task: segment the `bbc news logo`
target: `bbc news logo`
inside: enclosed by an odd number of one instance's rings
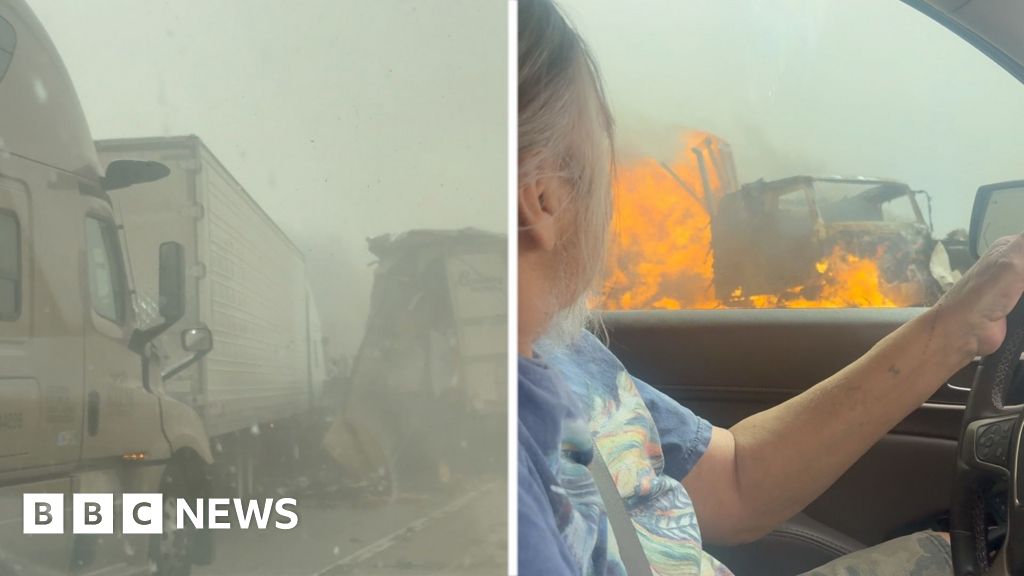
[[[189,527],[214,530],[232,528],[232,515],[238,528],[264,530],[271,527],[282,530],[294,529],[298,524],[297,501],[292,498],[249,500],[234,498],[187,499],[177,498],[173,503],[176,529],[180,530]],[[117,513],[113,494],[105,493],[73,493],[71,516],[73,534],[114,534]],[[164,499],[161,493],[124,493],[120,503],[120,529],[122,534],[162,534],[165,527],[163,519]],[[23,534],[63,534],[65,526],[65,500],[62,494],[40,493],[25,493],[23,497]]]

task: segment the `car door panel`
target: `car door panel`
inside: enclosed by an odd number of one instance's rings
[[[634,375],[656,387],[717,426],[728,427],[746,417],[780,403],[823,380],[855,360],[901,324],[921,313],[920,309],[861,310],[816,310],[639,311],[606,313],[603,318],[611,349]],[[870,546],[937,517],[948,508],[956,444],[964,403],[976,365],[961,370],[922,407],[914,412],[871,449],[827,491],[806,509],[807,515]]]

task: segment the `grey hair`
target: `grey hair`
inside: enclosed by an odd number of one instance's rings
[[[555,295],[558,311],[548,329],[548,340],[570,342],[586,327],[590,316],[587,303],[604,264],[612,212],[611,177],[613,164],[604,164],[606,146],[609,159],[614,156],[614,125],[598,68],[586,44],[552,0],[520,0],[518,10],[519,23],[518,50],[518,176],[520,184],[552,176],[564,178],[572,190],[565,206],[565,217],[571,218],[571,233],[560,240],[562,257],[573,265],[562,267],[562,293]]]

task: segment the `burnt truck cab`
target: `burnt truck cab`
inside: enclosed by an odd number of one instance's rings
[[[931,304],[942,292],[931,271],[931,263],[943,246],[932,239],[931,228],[916,198],[924,193],[898,181],[876,178],[795,176],[774,181],[756,180],[722,196],[711,219],[716,295],[721,301],[741,304],[748,295],[777,295],[782,303],[787,297],[818,299],[831,260],[838,258],[871,260],[877,263],[880,288],[887,298],[901,306]]]
[[[159,492],[169,463],[210,461],[210,449],[197,416],[188,407],[163,394],[160,363],[152,353],[151,340],[168,327],[182,306],[180,245],[161,246],[159,270],[132,270],[125,256],[121,229],[107,191],[163,177],[167,168],[147,163],[121,162],[101,172],[90,130],[70,77],[47,33],[23,0],[0,0],[0,209],[0,375],[0,516],[19,521],[0,523],[0,572],[16,574],[75,573],[101,570],[114,566],[135,565],[169,573],[164,562],[146,550],[159,550],[159,542],[143,540],[134,545],[118,536],[71,535],[69,513],[63,535],[22,535],[22,494],[57,493],[65,495],[65,511],[71,511],[72,493],[106,493]],[[161,319],[145,324],[135,306],[133,273],[160,275]],[[200,328],[188,336],[196,358],[211,346]]]

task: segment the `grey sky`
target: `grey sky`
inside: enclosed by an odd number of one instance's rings
[[[424,2],[332,0],[216,0],[138,1],[129,0],[29,0],[32,7],[53,38],[76,85],[95,138],[197,133],[251,194],[307,254],[315,294],[328,331],[342,351],[353,352],[363,328],[372,278],[365,237],[415,228],[479,227],[503,231],[506,224],[506,9],[504,3],[458,0]]]
[[[604,75],[622,138],[620,144],[625,156],[640,154],[671,160],[677,133],[687,127],[711,131],[732,144],[741,181],[778,178],[799,173],[894,177],[933,194],[935,226],[939,234],[967,225],[975,190],[981,184],[1024,177],[1024,87],[960,38],[896,0],[649,0],[628,3],[615,0],[561,0],[592,48]]]

